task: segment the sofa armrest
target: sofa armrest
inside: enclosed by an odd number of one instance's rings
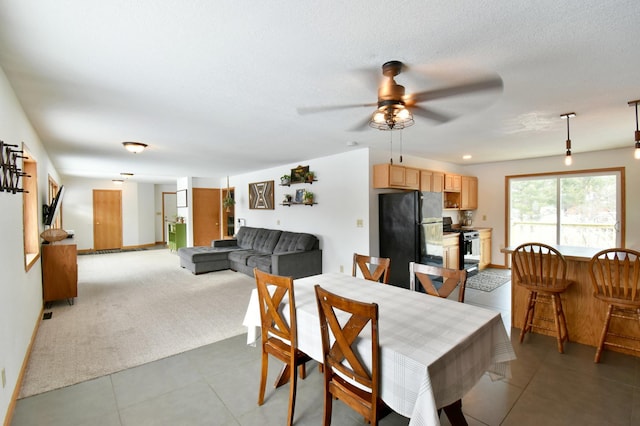
[[[279,254],[273,254],[271,264],[272,273],[276,275],[286,276],[290,276],[294,278],[300,278],[313,275],[322,274],[322,250],[316,250],[291,252]]]
[[[233,247],[237,246],[237,239],[224,239],[220,240],[212,240],[211,245],[211,247],[219,247],[217,248],[224,247]]]

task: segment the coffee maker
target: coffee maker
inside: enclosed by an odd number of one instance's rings
[[[462,216],[461,218],[461,222],[462,226],[472,226],[473,218],[473,211],[471,210],[466,210],[461,212]]]

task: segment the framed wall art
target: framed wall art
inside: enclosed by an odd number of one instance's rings
[[[269,181],[259,182],[253,183],[249,183],[249,209],[274,209],[274,180]]]
[[[309,166],[299,166],[291,170],[291,182],[304,182],[306,178],[306,176],[309,171]]]
[[[176,191],[177,205],[177,207],[188,207],[187,198],[187,189],[182,189],[184,190],[180,190]]]

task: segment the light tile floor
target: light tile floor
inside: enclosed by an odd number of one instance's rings
[[[89,425],[93,426],[166,425],[283,425],[286,419],[288,390],[268,387],[264,406],[256,405],[260,363],[259,349],[245,345],[246,337],[241,335],[181,354],[61,389],[18,400],[11,426],[43,425],[52,426]],[[567,425],[640,425],[640,359],[606,351],[600,364],[593,364],[594,348],[573,343],[566,344],[565,354],[558,354],[554,338],[529,334],[522,345],[517,341],[518,330],[512,330],[512,340],[518,359],[512,363],[512,378],[493,382],[486,376],[463,398],[463,410],[470,425],[540,426]],[[307,378],[298,382],[295,425],[320,425],[322,417],[322,390],[321,377],[315,365],[309,365]],[[488,293],[467,288],[466,302],[501,311],[505,324],[510,325],[510,288],[508,284]],[[333,424],[337,426],[363,425],[363,420],[339,401],[334,404]],[[382,420],[381,425],[407,425],[408,419],[394,413]],[[269,382],[273,383],[280,367],[276,361],[271,361]],[[450,425],[443,413],[442,426]]]

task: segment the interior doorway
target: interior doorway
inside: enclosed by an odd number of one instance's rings
[[[220,238],[221,229],[220,212],[220,188],[193,188],[193,238],[194,246],[210,246],[212,240]]]
[[[168,224],[174,222],[177,215],[177,198],[175,192],[162,192],[163,218],[162,241],[166,243],[168,242]]]

